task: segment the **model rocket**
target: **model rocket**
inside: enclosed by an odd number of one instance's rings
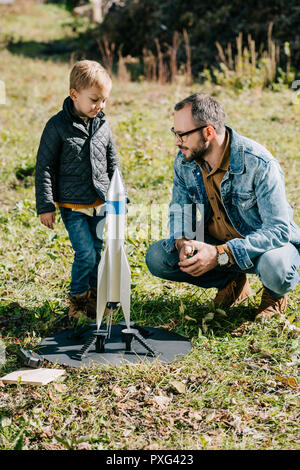
[[[124,248],[125,228],[126,202],[126,196],[124,186],[118,169],[116,167],[108,190],[106,204],[106,247],[99,264],[98,269],[97,308],[97,329],[100,329],[104,313],[107,303],[114,304],[120,303],[123,311],[127,328],[130,329],[130,297],[131,275],[130,268]]]

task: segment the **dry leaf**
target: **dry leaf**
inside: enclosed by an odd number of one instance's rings
[[[191,317],[187,315],[185,315],[185,319],[196,322],[198,321],[196,319]]]
[[[181,299],[180,300],[180,305],[179,310],[181,314],[184,314],[185,308]]]
[[[203,417],[201,412],[197,411],[191,411],[190,413],[190,417],[196,420],[197,421],[202,421]]]
[[[186,392],[186,388],[185,384],[179,381],[175,380],[174,380],[170,382],[170,384],[175,392],[179,394],[182,394]]]
[[[155,396],[154,395],[153,400],[160,408],[167,408],[171,400],[169,397],[163,396]]]
[[[58,392],[65,392],[67,390],[67,386],[65,384],[55,383],[53,385],[55,390]]]
[[[249,322],[245,322],[242,324],[236,329],[231,333],[232,336],[241,337],[244,333],[248,331],[249,327],[252,323],[252,322],[247,321]]]
[[[261,351],[262,350],[254,345],[254,341],[253,338],[249,344],[248,348],[251,353],[253,354],[261,352]]]
[[[112,388],[112,392],[118,397],[124,396],[124,392],[122,388],[117,385],[116,385]]]
[[[77,449],[80,450],[92,450],[91,444],[87,442],[82,442],[79,444],[78,445]]]
[[[297,388],[298,387],[298,383],[294,377],[283,377],[277,374],[276,373],[275,379],[279,381],[293,388]]]
[[[208,328],[204,320],[202,320],[202,329],[203,333],[206,333],[208,329]]]

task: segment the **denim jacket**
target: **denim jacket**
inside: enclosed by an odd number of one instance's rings
[[[221,198],[228,217],[235,229],[243,238],[236,238],[227,242],[238,265],[242,270],[247,270],[253,267],[253,260],[258,256],[269,250],[279,248],[291,241],[300,251],[300,230],[293,220],[293,212],[286,199],[283,173],[277,160],[272,156],[268,150],[258,143],[240,135],[231,128],[227,127],[231,135],[230,165],[223,178],[220,187]],[[195,239],[196,211],[194,206],[203,207],[201,223],[205,226],[212,212],[205,189],[201,169],[195,162],[187,162],[180,150],[174,162],[174,175],[172,199],[169,208],[169,225],[170,237],[162,243],[165,249],[169,253],[175,250],[175,242],[177,238]]]

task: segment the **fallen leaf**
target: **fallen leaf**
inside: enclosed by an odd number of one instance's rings
[[[293,388],[297,388],[298,387],[298,383],[294,377],[283,377],[277,374],[275,376],[276,380],[277,380]]]
[[[231,332],[232,337],[233,336],[240,337],[246,332],[249,330],[249,326],[251,325],[251,322],[246,322],[242,324],[238,327],[238,328]]]
[[[261,352],[261,349],[254,345],[254,341],[252,338],[251,342],[250,342],[248,347],[249,351],[253,354]]]
[[[45,438],[49,438],[53,436],[53,432],[51,426],[46,426],[42,428],[42,431],[40,437]]]
[[[151,444],[147,447],[145,448],[148,450],[157,450],[161,448],[161,446],[157,443],[153,443]]]
[[[179,381],[175,380],[174,380],[170,382],[170,384],[174,391],[179,394],[182,394],[186,392],[186,388],[185,384]]]
[[[124,390],[120,387],[117,385],[116,385],[112,388],[112,392],[118,397],[124,396]]]
[[[201,412],[197,411],[191,411],[190,413],[190,417],[196,420],[197,421],[202,421],[203,417]]]
[[[65,392],[67,390],[67,386],[65,384],[55,383],[53,385],[55,390],[58,392]]]
[[[80,450],[92,450],[91,444],[87,442],[82,442],[79,444],[78,445],[77,449]]]
[[[187,315],[185,315],[185,319],[196,322],[198,321],[196,319],[191,317]]]
[[[171,398],[164,396],[155,396],[154,395],[153,400],[159,407],[164,409],[167,408],[171,400]]]
[[[184,314],[185,308],[181,299],[180,300],[180,305],[179,310],[181,314]]]

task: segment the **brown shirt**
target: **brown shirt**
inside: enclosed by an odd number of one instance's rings
[[[221,199],[220,187],[222,179],[229,167],[230,161],[230,134],[228,130],[226,130],[226,140],[224,152],[216,166],[212,169],[207,162],[203,162],[200,164],[202,171],[203,178],[206,191],[212,210],[212,214],[208,222],[208,231],[210,235],[224,243],[223,247],[229,256],[231,265],[235,261],[229,247],[226,243],[228,241],[235,238],[243,238],[233,227],[227,215]]]

